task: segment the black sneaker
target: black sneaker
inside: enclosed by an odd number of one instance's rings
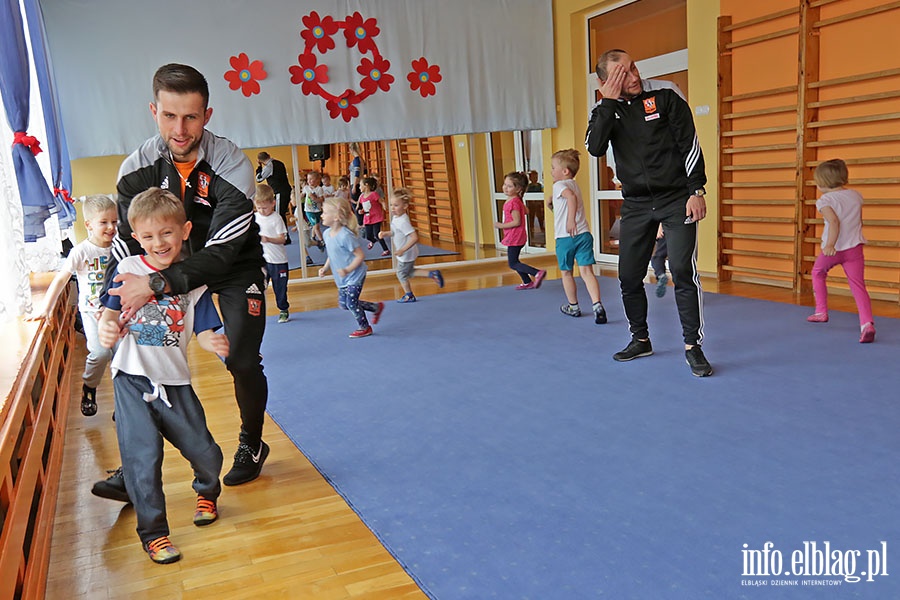
[[[598,302],[593,305],[593,311],[595,318],[595,324],[603,324],[607,323],[607,315],[602,303]]]
[[[93,495],[103,498],[128,503],[132,503],[127,492],[122,467],[120,467],[113,471],[107,471],[112,474],[104,480],[98,481],[94,484],[91,490]]]
[[[650,340],[642,340],[632,339],[632,341],[621,351],[614,354],[613,359],[619,362],[626,362],[638,358],[653,355],[653,350]]]
[[[96,388],[92,388],[83,383],[83,392],[81,402],[81,411],[84,416],[92,416],[96,414],[98,409],[96,398]]]
[[[259,448],[255,451],[246,443],[240,442],[234,457],[233,468],[223,477],[223,483],[228,486],[234,486],[249,482],[257,478],[260,474],[264,463],[269,453],[269,447],[266,443],[261,441]]]
[[[703,353],[700,345],[695,345],[686,351],[685,350],[686,362],[690,367],[692,374],[697,377],[704,377],[712,375],[713,369]]]

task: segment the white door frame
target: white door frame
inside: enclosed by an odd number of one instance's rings
[[[506,196],[501,192],[497,192],[494,188],[496,177],[494,166],[491,136],[490,132],[485,134],[489,176],[492,190],[491,197],[491,207],[494,221],[502,221],[502,214],[498,214],[497,205],[497,200],[505,200]],[[514,136],[515,161],[517,169],[524,170],[525,166],[523,135],[531,131],[517,130],[513,132]],[[494,228],[494,237],[495,247],[502,250],[506,248],[501,242],[502,237],[500,229]],[[539,198],[543,199],[543,193],[532,192],[523,194],[523,202]],[[531,249],[542,253],[547,249],[530,246],[529,239],[521,252],[528,253]]]

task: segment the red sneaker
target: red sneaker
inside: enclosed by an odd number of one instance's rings
[[[371,326],[364,329],[359,329],[354,331],[349,334],[349,338],[353,339],[371,336],[374,333]]]
[[[378,302],[377,307],[372,316],[371,323],[374,325],[378,323],[385,306],[383,302]]]

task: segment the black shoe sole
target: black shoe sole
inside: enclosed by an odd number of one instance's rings
[[[708,371],[702,372],[698,372],[693,369],[693,367],[691,367],[691,372],[693,376],[698,377],[707,377],[712,375],[713,371],[711,367],[710,367]],[[687,363],[690,368],[691,365],[686,360],[686,365]]]
[[[622,356],[617,353],[613,355],[613,359],[618,362],[627,362],[639,358],[653,355],[653,351],[651,349],[650,351],[630,356]]]
[[[601,325],[602,324],[606,324],[608,321],[607,317],[604,314],[601,318],[601,316],[596,316],[595,314],[595,324]]]

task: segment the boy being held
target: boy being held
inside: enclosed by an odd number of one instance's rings
[[[222,325],[205,285],[178,296],[164,293],[166,281],[157,273],[180,260],[183,242],[188,239],[191,229],[181,200],[168,191],[151,188],[133,198],[127,213],[133,236],[145,251],[144,255],[127,257],[118,263],[110,289],[120,286],[118,274],[130,273],[150,276],[151,289],[160,289],[156,296],[122,321],[120,297],[106,293],[100,298],[106,309],[101,316],[99,332],[101,344],[110,349],[121,338],[111,366],[115,399],[116,428],[126,487],[137,517],[137,530],[144,549],[155,563],[171,563],[181,559],[181,553],[170,541],[162,483],[163,439],[167,439],[189,461],[194,472],[193,488],[198,495],[193,521],[196,526],[210,525],[218,518],[216,502],[221,490],[220,479],[223,456],[207,427],[204,411],[192,387],[186,347],[194,331],[202,348],[225,358],[230,353],[226,335],[213,333]]]
[[[59,272],[50,285],[45,295],[46,300],[45,307],[32,319],[47,318],[61,291],[68,283],[73,273],[77,276],[79,294],[78,307],[81,314],[88,353],[84,366],[81,406],[83,416],[92,416],[97,413],[96,389],[112,357],[112,350],[101,345],[98,335],[98,321],[102,308],[100,300],[106,269],[110,259],[112,242],[117,232],[118,215],[115,203],[106,195],[93,195],[85,198],[83,207],[84,221],[89,237],[75,246],[70,252]]]
[[[275,212],[276,204],[274,191],[268,184],[257,184],[256,193],[254,197],[255,213],[255,220],[259,227],[264,259],[266,263],[266,276],[273,289],[277,306],[280,311],[278,323],[286,323],[289,319],[289,304],[287,296],[288,270],[289,271],[286,247],[287,231],[283,218]]]
[[[584,213],[584,206],[580,189],[574,178],[580,166],[578,150],[568,149],[555,152],[551,158],[551,175],[554,181],[552,195],[546,201],[547,207],[555,213],[554,221],[557,257],[564,289],[568,302],[559,308],[563,314],[575,317],[581,316],[581,312],[577,299],[577,289],[573,274],[574,264],[577,260],[580,273],[591,299],[596,324],[603,324],[607,322],[606,312],[601,302],[599,284],[593,271],[595,260],[593,252],[593,240]]]
[[[411,289],[409,279],[414,276],[431,278],[441,289],[444,285],[443,276],[439,270],[428,271],[415,268],[415,259],[419,256],[418,245],[418,235],[409,218],[408,211],[412,196],[410,191],[406,188],[398,188],[393,191],[390,200],[390,211],[392,216],[390,231],[382,231],[378,233],[378,238],[392,237],[394,255],[398,260],[397,277],[405,294],[396,302],[403,303],[415,302],[416,298]]]

